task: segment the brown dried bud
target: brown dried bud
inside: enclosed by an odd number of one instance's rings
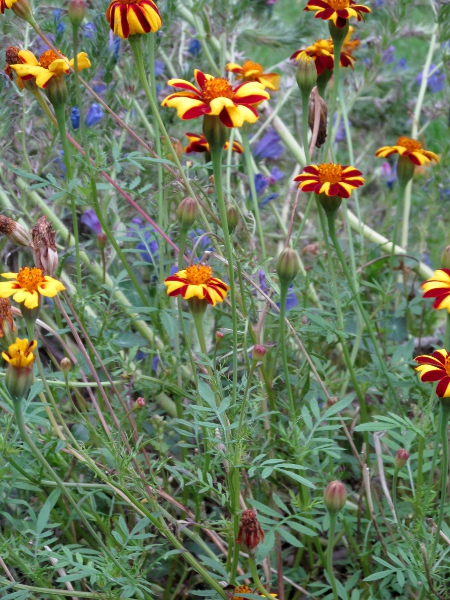
[[[400,469],[404,467],[406,464],[408,460],[410,455],[408,451],[406,449],[400,448],[397,452],[394,460],[394,464],[396,469]]]
[[[257,518],[256,512],[252,509],[247,509],[242,512],[238,535],[236,542],[241,543],[252,553],[256,549],[258,545],[264,541],[264,533]]]
[[[259,344],[256,344],[253,349],[252,358],[252,360],[259,362],[259,361],[263,360],[264,357],[267,351],[265,347]]]
[[[327,399],[327,406],[328,408],[335,405],[339,400],[337,397],[333,396]]]
[[[63,373],[67,373],[71,370],[72,366],[72,364],[69,358],[65,357],[62,360],[61,358],[60,366],[61,370]]]
[[[345,485],[341,482],[336,480],[330,483],[325,490],[324,495],[324,502],[327,509],[329,513],[334,514],[338,513],[344,506],[346,502],[347,496],[347,491]]]
[[[6,49],[5,54],[5,58],[6,62],[8,65],[12,65],[21,64],[21,62],[19,56],[20,48],[12,46],[10,46]]]
[[[146,406],[146,402],[144,398],[142,397],[138,397],[136,401],[136,405],[140,408],[142,408]]]
[[[37,222],[35,226],[31,229],[33,254],[36,267],[42,269],[46,275],[53,277],[56,271],[58,264],[58,255],[55,241],[56,233],[53,229],[52,224],[43,215]]]
[[[7,348],[15,342],[16,337],[14,333],[15,327],[10,301],[5,298],[0,298],[0,336],[1,340]]]
[[[17,224],[14,220],[3,215],[0,215],[0,233],[2,233],[7,236],[11,235],[15,229]]]
[[[317,87],[314,87],[311,93],[309,101],[308,120],[309,127],[313,133],[312,136],[314,140],[314,131],[317,130],[317,136],[315,146],[319,148],[324,144],[327,136],[328,112],[327,106],[325,102],[318,92]]]
[[[0,233],[4,234],[11,242],[17,245],[27,247],[31,245],[31,238],[29,233],[27,229],[12,219],[7,217],[3,215],[0,215]]]

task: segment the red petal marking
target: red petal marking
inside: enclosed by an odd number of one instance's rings
[[[183,297],[184,298],[186,293],[189,286],[189,284],[187,284],[180,288],[179,287],[179,292]]]
[[[352,66],[352,61],[351,61],[346,53],[341,53],[340,56],[340,60],[341,66],[345,67]]]
[[[139,5],[132,5],[130,8],[133,10],[136,17],[143,29],[144,29],[145,33],[149,33],[151,30],[151,26],[142,10]]]
[[[241,98],[233,97],[233,102],[237,105],[250,105],[254,104],[258,102],[261,102],[267,99],[266,96],[261,95],[257,94],[252,94]]]
[[[323,72],[325,69],[325,67],[322,60],[320,59],[323,57],[316,57],[315,60],[315,64],[317,72],[317,75],[320,76]]]
[[[198,85],[202,88],[204,85],[206,81],[206,78],[204,73],[200,71],[198,71],[195,77]]]
[[[207,287],[204,288],[205,294],[204,299],[206,299],[209,304],[213,305],[213,303],[212,299],[210,295]]]
[[[127,17],[128,13],[128,9],[127,5],[123,5],[119,4],[117,8],[115,9],[120,11],[120,16],[123,34],[125,38],[128,38],[130,30],[128,21]]]
[[[438,298],[440,302],[441,301],[445,299],[450,293],[450,285],[448,289],[442,288],[436,288],[423,293],[423,298]]]
[[[371,12],[369,8],[367,6],[363,5],[356,4],[352,4],[352,6],[351,7],[360,12],[369,13]]]
[[[232,119],[230,117],[228,112],[226,108],[223,108],[219,115],[219,118],[223,124],[229,128],[233,128],[234,126]]]
[[[419,364],[423,364],[436,367],[439,368],[444,368],[445,362],[436,358],[431,355],[422,355],[417,357],[413,360]]]
[[[309,173],[317,176],[319,172],[319,169],[317,165],[309,165],[305,167],[304,166],[303,173]]]
[[[328,195],[330,196],[334,196],[338,195],[342,197],[340,193],[341,187],[338,183],[334,183],[336,184],[331,184],[328,191]]]
[[[336,26],[337,28],[341,28],[345,27],[346,23],[347,23],[347,19],[338,16],[336,20]],[[361,20],[359,16],[357,20]]]
[[[421,164],[420,160],[412,153],[408,152],[406,152],[402,155],[408,158],[414,164],[418,166],[422,165]]]
[[[345,170],[349,167],[343,167],[343,170],[342,175],[343,175],[342,179],[349,177],[362,176],[362,172],[354,168],[347,170]]]
[[[290,60],[294,60],[302,51],[303,50],[297,50],[297,51],[293,53],[290,57]]]
[[[436,394],[440,397],[444,397],[444,395],[450,383],[450,377],[448,376],[442,379],[438,384],[436,390]]]
[[[174,282],[188,283],[188,281],[186,278],[182,278],[175,275],[174,275],[166,278],[165,281]]]
[[[335,10],[326,5],[325,9],[316,13],[315,18],[319,18],[324,20],[328,20],[334,15],[335,11]]]
[[[308,7],[311,3],[312,4],[315,6],[319,6],[323,8],[329,8],[329,5],[325,2],[321,0],[309,0],[307,4],[305,10],[309,10]]]
[[[210,107],[205,104],[206,105],[195,107],[193,107],[189,109],[183,114],[182,119],[183,120],[187,120],[197,118],[209,113],[211,109],[210,108]]]
[[[434,308],[439,310],[441,304],[448,294],[447,294],[444,296],[442,295],[438,297],[437,298],[433,305],[433,309]]]
[[[428,372],[420,375],[421,381],[424,382],[432,382],[439,381],[444,378],[448,376],[444,370],[438,369],[437,370]]]
[[[180,292],[181,288],[179,288],[177,289],[172,291],[167,294],[171,297],[174,297],[180,295],[181,291]]]
[[[201,97],[201,94],[199,90],[196,89],[194,85],[187,82],[185,83],[176,83],[178,84],[171,86],[173,87],[187,90],[193,94],[197,96]]]
[[[314,192],[316,188],[317,184],[316,182],[311,182],[304,185],[300,187],[302,187],[302,191],[307,193],[310,192]]]
[[[333,70],[334,64],[334,59],[330,56],[321,56],[320,58],[320,62],[322,63],[325,69],[329,70]],[[317,62],[316,65],[317,67]]]

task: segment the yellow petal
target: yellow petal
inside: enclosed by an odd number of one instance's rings
[[[70,71],[69,65],[69,61],[65,59],[58,59],[56,60],[55,60],[49,65],[48,70],[52,73],[59,75],[64,74],[62,73],[68,74]]]
[[[88,68],[91,66],[88,56],[86,52],[79,52],[77,56],[77,61],[78,71]],[[74,65],[74,59],[70,59],[70,65],[73,69]]]
[[[228,98],[222,97],[211,100],[210,105],[211,111],[209,114],[217,116],[219,115],[223,108],[227,107],[227,108],[235,106],[232,100]]]
[[[244,122],[253,123],[258,120],[259,116],[254,114],[247,106],[238,105],[226,109],[234,127],[241,127]]]
[[[14,294],[17,290],[16,284],[12,282],[0,282],[0,298],[7,298]]]
[[[196,297],[200,299],[204,299],[205,297],[205,284],[196,285],[190,284],[187,288],[186,292],[184,293],[183,298],[187,300],[191,298]]]
[[[33,53],[27,50],[23,50],[19,51],[18,55],[23,63],[29,65],[34,66],[38,66],[39,64],[38,60],[36,58]]]

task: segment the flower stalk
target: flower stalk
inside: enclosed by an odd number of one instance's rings
[[[449,461],[448,438],[448,430],[450,415],[450,402],[448,398],[442,398],[441,400],[440,413],[441,411],[440,428],[436,434],[436,438],[435,445],[439,444],[439,439],[442,444],[442,457],[440,475],[441,473],[441,482],[440,486],[441,494],[438,517],[436,524],[437,527],[431,553],[431,563],[433,563],[435,558],[437,547],[439,542],[441,529],[443,520],[444,511],[446,504],[446,496]]]

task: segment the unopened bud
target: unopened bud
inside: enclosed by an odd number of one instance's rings
[[[289,285],[296,277],[300,269],[300,259],[297,252],[293,249],[289,248],[285,248],[281,253],[278,258],[276,269],[281,283],[287,285]]]
[[[256,344],[253,349],[252,358],[252,360],[257,362],[262,361],[267,351],[265,347],[259,344]]]
[[[239,212],[237,207],[233,204],[228,204],[226,208],[226,215],[228,228],[230,232],[233,232],[237,226],[239,222]]]
[[[84,0],[72,0],[70,3],[68,12],[71,22],[74,27],[78,28],[82,22],[85,16],[86,12],[86,4]]]
[[[346,502],[347,496],[347,491],[345,485],[341,482],[336,480],[330,483],[325,490],[324,495],[324,502],[327,509],[330,514],[335,514],[339,512],[344,506]]]
[[[444,249],[444,250],[441,255],[441,267],[444,269],[450,269],[450,245]]]
[[[328,117],[328,109],[325,102],[318,92],[317,87],[312,90],[310,97],[308,111],[308,123],[314,137],[314,131],[316,127],[318,130],[315,146],[319,148],[325,143],[327,135]]]
[[[253,554],[258,545],[264,541],[264,533],[259,522],[255,511],[251,509],[247,509],[242,512],[238,535],[236,542],[241,543],[246,547],[250,554]]]
[[[17,16],[22,19],[28,22],[32,19],[32,15],[29,0],[16,0],[14,4],[10,7]],[[3,0],[2,0],[0,4],[2,10],[1,11],[3,14],[5,4]]]
[[[0,233],[4,234],[8,239],[8,240],[17,245],[27,247],[31,246],[31,237],[29,231],[24,227],[12,219],[7,217],[3,215],[0,215]]]
[[[338,398],[334,396],[327,398],[327,406],[328,408],[335,405],[338,401]]]
[[[102,232],[103,233],[98,233],[96,236],[96,242],[99,249],[104,249],[106,246],[108,242],[108,238],[106,234]]]
[[[71,370],[72,366],[72,364],[69,358],[65,357],[62,360],[61,358],[60,367],[62,372],[66,374]]]
[[[198,211],[198,207],[197,202],[194,198],[190,197],[185,197],[181,202],[178,207],[176,212],[178,221],[182,230],[187,230],[193,225],[196,220]]]
[[[216,331],[216,339],[218,343],[221,339],[225,338],[224,337],[224,333],[220,331]]]
[[[296,80],[302,94],[308,97],[316,84],[317,80],[317,71],[315,61],[305,52],[301,52],[297,59],[297,63]]]
[[[203,118],[203,133],[210,146],[211,152],[218,151],[222,151],[228,139],[229,134],[228,129],[217,116],[209,115],[205,114]]]
[[[6,352],[2,352],[2,357],[7,361],[8,365],[5,377],[5,385],[13,400],[19,401],[27,396],[34,379],[33,368],[35,357],[33,353],[37,346],[37,341],[33,340],[29,342],[28,339],[22,339],[16,338],[15,342],[11,344]]]
[[[406,449],[400,448],[397,452],[394,460],[394,464],[396,469],[400,469],[404,467],[406,464],[409,458],[409,453]]]
[[[138,397],[136,400],[136,406],[140,408],[142,408],[146,406],[146,402],[144,398],[142,397]]]
[[[58,108],[65,105],[67,101],[68,93],[65,78],[61,76],[57,76],[50,79],[47,86],[45,90],[47,96],[54,108]]]

